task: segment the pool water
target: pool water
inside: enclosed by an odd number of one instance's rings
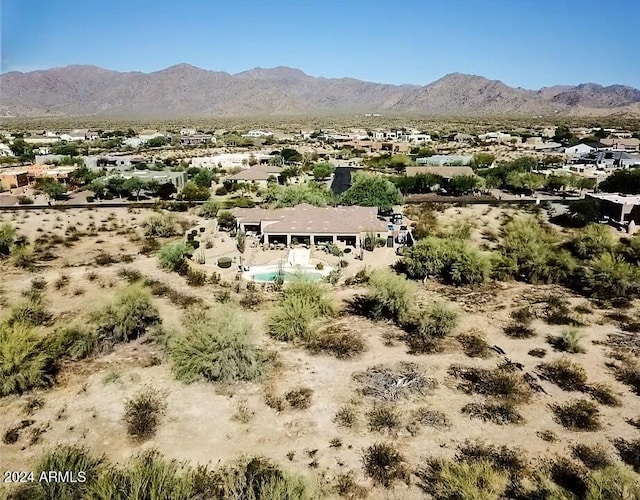
[[[301,281],[311,281],[313,282],[323,280],[323,275],[318,272],[309,271],[299,272],[288,272],[286,271],[281,274],[276,269],[272,271],[257,273],[252,275],[253,280],[259,282],[276,282],[280,274],[284,277],[284,282]]]

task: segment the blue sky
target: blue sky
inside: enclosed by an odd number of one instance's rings
[[[1,71],[28,71],[72,64],[92,64],[119,71],[155,71],[182,62],[204,68],[235,73],[256,67],[292,66],[314,76],[350,77],[377,82],[427,84],[451,72],[477,74],[525,88],[592,82],[604,84],[620,83],[640,88],[640,43],[637,32],[640,15],[640,0],[627,0],[225,0],[1,0]]]

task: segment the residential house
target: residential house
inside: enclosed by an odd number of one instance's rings
[[[174,185],[177,189],[181,189],[186,182],[186,172],[164,171],[138,170],[130,170],[111,175],[122,177],[126,179],[133,178],[137,178],[147,182],[154,181],[161,185],[169,183]]]
[[[7,144],[1,143],[0,144],[0,157],[14,156],[11,149]]]
[[[252,130],[245,134],[244,133],[244,137],[256,138],[260,138],[264,137],[273,136],[273,132],[264,131],[260,130]]]
[[[584,142],[564,149],[564,153],[571,156],[575,157],[579,157],[586,154],[601,150],[610,148],[600,142]]]
[[[637,228],[640,224],[640,195],[632,195],[601,193],[596,194],[587,194],[587,198],[595,199],[599,202],[600,216],[606,218],[615,225],[623,227],[631,234],[637,231]]]
[[[25,186],[29,184],[28,175],[27,170],[23,168],[17,169],[8,169],[0,170],[0,187],[2,191],[9,190]]]
[[[632,138],[610,138],[608,139],[602,139],[601,142],[606,145],[610,147],[614,150],[631,152],[635,152],[640,151],[640,139]]]
[[[218,168],[228,170],[236,168],[240,168],[245,169],[249,167],[251,162],[263,163],[267,163],[274,157],[266,154],[252,153],[225,153],[216,155],[204,157],[194,157],[190,159],[190,165],[199,168]]]
[[[470,165],[473,161],[473,156],[469,155],[432,155],[434,156],[416,158],[416,164],[419,165],[437,166],[450,165]]]
[[[602,169],[625,168],[640,166],[640,155],[633,155],[623,151],[595,151],[582,156],[575,163],[587,165],[594,165],[598,168]]]
[[[210,135],[204,134],[197,134],[193,135],[181,135],[179,139],[181,146],[193,146],[210,144],[216,142],[216,138]]]
[[[271,210],[260,208],[236,208],[232,210],[237,219],[238,229],[260,235],[264,244],[284,244],[289,245],[297,243],[305,244],[342,243],[356,247],[361,246],[368,234],[373,234],[377,238],[387,238],[388,232],[387,222],[378,218],[378,211],[376,207],[345,206],[333,207],[317,207],[305,204],[292,207]]]
[[[183,136],[190,136],[195,135],[197,134],[197,130],[194,128],[182,128],[180,131],[180,135]]]
[[[259,164],[237,173],[229,177],[228,180],[238,184],[253,184],[265,188],[270,180],[280,181],[280,176],[282,171],[282,167],[265,164]]]

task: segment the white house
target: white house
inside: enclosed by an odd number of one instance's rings
[[[252,130],[245,134],[244,133],[244,137],[257,138],[272,136],[273,136],[273,132],[269,132],[260,130]]]
[[[0,157],[14,156],[9,146],[3,143],[0,143]]]
[[[596,148],[587,144],[577,144],[577,145],[565,148],[564,151],[566,154],[574,156],[581,156],[587,154],[596,150]]]
[[[240,168],[244,169],[249,167],[249,163],[253,158],[258,162],[268,161],[272,156],[264,154],[248,153],[224,153],[216,155],[203,157],[193,157],[190,162],[191,166],[199,168],[219,168],[227,170],[235,168]]]

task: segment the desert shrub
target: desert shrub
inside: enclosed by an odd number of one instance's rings
[[[125,406],[124,420],[126,424],[128,434],[137,441],[144,441],[154,436],[158,426],[160,417],[166,409],[166,397],[158,391],[150,387],[146,387],[126,401]]]
[[[460,238],[454,238],[429,236],[418,241],[414,246],[407,249],[397,265],[398,269],[406,273],[411,279],[423,279],[430,276],[437,276],[452,284],[459,285],[477,285],[483,283],[488,278],[491,268],[490,261],[480,252],[468,242]]]
[[[5,256],[10,254],[15,244],[16,238],[16,227],[9,222],[2,221],[0,224],[0,256]]]
[[[615,378],[622,383],[630,387],[636,395],[640,395],[640,365],[636,359],[629,357],[623,357],[618,364],[611,363],[609,366],[613,370]]]
[[[358,485],[354,478],[353,471],[348,471],[350,472],[338,474],[335,479],[334,483],[332,487],[332,492],[342,497],[354,499],[362,499],[366,498],[368,492],[364,486]]]
[[[389,271],[377,270],[370,274],[367,286],[368,288],[368,313],[374,319],[390,319],[396,321],[402,320],[408,313],[412,304],[414,292],[413,285],[403,277]]]
[[[523,403],[529,401],[532,394],[529,386],[524,379],[521,374],[516,372],[504,365],[499,366],[493,369],[488,369],[472,367],[463,367],[455,365],[449,369],[448,373],[461,381],[458,386],[459,389],[468,394],[479,394],[481,395],[505,398],[514,403]]]
[[[96,265],[101,266],[107,266],[118,262],[117,258],[110,254],[103,251],[100,251],[95,257],[94,261]]]
[[[357,425],[358,419],[358,414],[355,408],[349,405],[345,405],[340,408],[334,417],[333,421],[338,425],[342,427],[351,428]]]
[[[165,238],[174,236],[178,234],[178,228],[176,218],[173,214],[164,214],[160,215],[154,215],[150,217],[142,224],[145,237],[150,238]]]
[[[457,338],[467,356],[472,357],[487,358],[491,356],[492,352],[488,343],[480,334],[473,332],[459,335]]]
[[[18,424],[10,427],[5,430],[2,435],[2,442],[7,445],[14,444],[17,442],[20,436],[20,432],[24,429],[31,426],[36,422],[33,420],[23,420]]]
[[[30,295],[27,299],[11,308],[9,317],[7,319],[8,326],[12,326],[17,323],[22,323],[29,326],[39,326],[49,324],[53,316],[47,309],[45,302],[39,292],[37,292]]]
[[[378,365],[369,368],[365,371],[356,373],[352,376],[360,385],[360,392],[365,396],[384,402],[390,402],[426,394],[437,386],[437,382],[433,379],[427,377],[417,364],[404,362],[394,366]]]
[[[586,387],[586,392],[596,401],[601,404],[612,407],[618,407],[622,405],[622,403],[619,397],[608,384],[600,383],[596,383]]]
[[[469,417],[479,419],[485,422],[490,422],[499,425],[516,424],[520,424],[524,423],[524,419],[521,414],[517,411],[516,405],[510,401],[488,401],[480,403],[470,403],[464,406],[461,410],[463,414],[469,415]]]
[[[47,288],[47,282],[45,278],[39,276],[32,278],[31,285],[31,289],[35,291],[41,291]]]
[[[285,394],[285,399],[293,409],[303,410],[308,409],[311,405],[313,392],[310,388],[302,387],[297,388],[289,391]]]
[[[186,260],[192,255],[193,249],[188,243],[182,241],[165,245],[160,249],[158,257],[161,267],[172,271],[179,272],[186,270]]]
[[[228,382],[257,379],[264,373],[265,360],[263,355],[252,341],[252,324],[238,309],[229,305],[218,305],[207,311],[199,310],[188,310],[183,321],[185,333],[173,335],[169,341],[169,353],[172,360],[174,373],[178,379],[188,383],[201,378],[215,382]]]
[[[611,252],[615,250],[616,243],[612,233],[612,229],[608,226],[593,223],[586,226],[579,231],[577,233],[570,243],[571,250],[577,258],[588,260],[596,258],[606,252]]]
[[[20,394],[34,388],[48,386],[51,381],[51,368],[52,360],[48,352],[42,349],[41,342],[38,336],[27,326],[23,324],[15,324],[11,326],[3,322],[0,326],[0,396],[6,396],[10,394]]]
[[[189,266],[187,270],[186,279],[188,284],[192,286],[203,286],[206,282],[207,276],[205,272],[194,268]]]
[[[557,442],[558,438],[556,434],[552,431],[548,430],[543,430],[545,431],[538,431],[536,434],[539,438],[546,442],[553,443]]]
[[[511,319],[516,322],[525,325],[530,325],[535,318],[535,314],[531,308],[526,306],[512,310],[510,314]]]
[[[573,457],[579,460],[587,467],[593,470],[602,469],[609,466],[613,463],[605,447],[599,444],[593,445],[592,446],[585,444],[577,444],[572,446],[571,447],[571,452]]]
[[[586,494],[587,488],[586,480],[589,472],[581,465],[564,457],[557,457],[546,462],[546,468],[551,479],[555,483],[566,491],[578,498],[584,498]]]
[[[550,406],[558,423],[571,430],[578,431],[595,431],[601,429],[600,416],[600,412],[597,406],[592,401],[578,399],[569,401],[563,404],[554,404]]]
[[[19,246],[16,244],[11,251],[12,261],[14,266],[21,269],[28,270],[33,270],[37,262],[36,254],[31,247],[25,245]]]
[[[47,499],[62,499],[79,500],[88,497],[96,482],[98,475],[104,470],[105,462],[104,457],[95,457],[86,448],[76,445],[68,445],[62,444],[44,452],[37,462],[35,467],[37,477],[41,472],[56,471],[72,472],[76,478],[82,471],[86,476],[86,482],[64,481],[41,481],[37,483],[39,488]]]
[[[376,404],[367,414],[368,426],[371,431],[381,432],[392,432],[397,430],[400,426],[401,422],[399,413],[394,406],[387,404]]]
[[[632,467],[636,472],[640,472],[640,439],[631,440],[627,440],[623,438],[618,438],[613,441],[613,443],[619,454],[621,459],[628,465]]]
[[[68,285],[70,281],[68,276],[63,274],[58,277],[54,283],[54,288],[55,286],[56,290],[60,290],[64,288]]]
[[[413,423],[435,428],[446,428],[451,425],[447,416],[442,412],[423,407],[415,410],[412,415],[412,421]]]
[[[542,378],[555,384],[565,391],[581,391],[585,390],[587,379],[586,370],[580,365],[573,362],[566,358],[562,358],[555,361],[539,364],[537,368]]]
[[[528,461],[522,449],[516,448],[510,448],[504,445],[498,446],[477,441],[467,440],[460,445],[456,458],[460,461],[488,461],[495,467],[500,470],[506,471],[516,483],[525,474],[528,468]]]
[[[243,307],[247,309],[254,310],[259,309],[264,300],[263,295],[259,291],[255,290],[248,290],[242,298],[240,299],[239,304]]]
[[[579,277],[579,281],[586,294],[597,299],[627,301],[640,293],[640,271],[638,267],[625,261],[620,255],[605,253],[591,261],[588,266],[584,267]]]
[[[620,465],[613,465],[594,471],[588,476],[587,489],[585,500],[630,500],[640,498],[640,482],[635,474],[629,469]]]
[[[533,357],[539,358],[543,358],[545,357],[547,352],[546,349],[542,348],[535,348],[528,351],[528,354]]]
[[[536,336],[535,330],[531,327],[527,325],[522,323],[513,322],[504,327],[504,332],[508,337],[520,339],[529,338]]]
[[[215,218],[220,208],[220,204],[213,200],[208,200],[203,203],[198,211],[198,215],[208,219],[212,219]],[[224,193],[226,195],[226,189]]]
[[[318,323],[321,319],[335,314],[335,306],[332,301],[327,295],[326,289],[319,284],[307,282],[297,282],[287,286],[277,308],[268,316],[266,325],[268,333],[278,340],[289,341],[298,339],[311,344],[316,338]]]
[[[587,387],[586,383],[587,379],[586,371],[582,365],[573,362],[567,358],[564,357],[558,360],[546,363],[540,363],[537,367],[542,379],[548,380],[565,390],[583,391]]]
[[[547,297],[544,312],[544,318],[547,323],[557,325],[561,325],[582,326],[582,324],[573,313],[569,306],[568,301],[564,296],[553,294]]]
[[[66,356],[73,360],[79,360],[87,357],[96,352],[99,346],[98,335],[95,330],[86,326],[74,325],[69,325],[56,330],[46,338],[44,343],[47,351],[55,358]]]
[[[585,352],[584,348],[579,344],[582,337],[580,331],[575,328],[569,328],[562,332],[561,336],[548,336],[547,340],[549,343],[555,350],[570,353],[580,353]]]
[[[457,461],[429,460],[423,467],[419,468],[416,474],[420,480],[419,486],[435,500],[452,500],[463,499],[490,500],[503,497],[507,489],[509,482],[508,474],[495,466],[488,460],[470,461]]]
[[[458,313],[445,303],[436,303],[421,310],[405,323],[405,328],[407,332],[406,339],[408,344],[413,352],[421,353],[437,351],[440,347],[442,340],[452,332],[456,326],[458,321]]]
[[[502,236],[498,249],[499,255],[495,264],[495,273],[498,278],[513,278],[530,283],[563,281],[572,272],[574,265],[570,255],[563,254],[557,247],[558,243],[557,235],[549,229],[542,226],[535,218],[529,216],[516,219],[506,224],[502,229]]]
[[[374,443],[365,450],[362,458],[365,471],[368,476],[373,480],[374,484],[389,488],[397,479],[408,480],[409,472],[404,458],[392,443]]]
[[[120,293],[115,302],[94,313],[92,317],[95,324],[99,342],[104,347],[109,348],[115,343],[128,341],[144,335],[151,327],[160,323],[160,316],[148,292],[139,286],[134,285]]]
[[[364,339],[360,333],[352,330],[343,325],[332,325],[320,331],[310,346],[313,351],[329,353],[340,359],[351,359],[356,357],[367,349],[367,345]]]

